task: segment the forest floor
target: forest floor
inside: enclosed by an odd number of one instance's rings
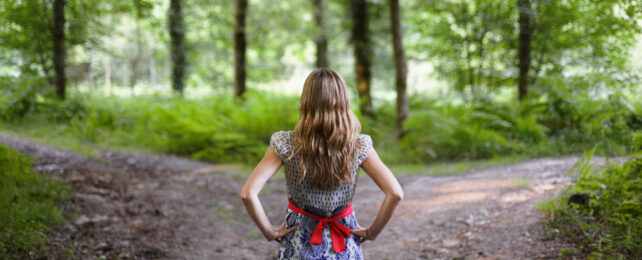
[[[73,199],[64,205],[65,212],[71,216],[68,222],[53,232],[53,241],[47,250],[50,258],[66,258],[72,255],[82,259],[148,259],[152,258],[175,259],[274,259],[279,244],[266,241],[248,216],[239,198],[240,190],[250,171],[238,167],[209,164],[171,156],[122,153],[103,151],[97,159],[83,155],[38,144],[24,138],[0,132],[0,143],[37,158],[35,169],[50,174],[71,184],[76,191]],[[538,211],[534,206],[556,195],[572,181],[572,176],[565,176],[578,157],[537,159],[446,176],[400,176],[399,180],[405,192],[405,197],[390,223],[377,239],[362,244],[366,259],[540,259],[557,258],[559,250],[573,246],[567,242],[545,234],[543,230],[546,214]],[[374,220],[384,195],[367,175],[360,175],[353,204],[359,223],[365,227]],[[284,178],[272,178],[260,194],[261,200],[273,224],[278,225],[283,221],[287,205]]]

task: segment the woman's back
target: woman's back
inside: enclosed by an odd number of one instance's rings
[[[336,223],[350,229],[358,229],[358,223],[350,205],[355,191],[359,167],[367,157],[372,149],[372,142],[370,136],[363,134],[358,135],[355,165],[351,168],[352,182],[341,185],[337,185],[332,189],[320,188],[310,182],[310,178],[302,178],[298,166],[301,156],[293,152],[293,131],[281,131],[273,134],[270,140],[270,145],[284,164],[288,199],[293,206],[287,208],[286,215],[285,228],[290,228],[294,226],[298,226],[296,230],[282,238],[278,254],[278,259],[362,259],[362,253],[358,236],[349,235],[345,238],[341,238],[341,245],[336,244],[338,238],[333,236],[331,229],[325,228],[321,231],[319,243],[310,243],[319,224],[319,218],[336,218]],[[310,165],[306,171],[314,171]],[[317,218],[308,216],[307,214],[315,215]]]
[[[361,241],[374,240],[390,219],[393,211],[403,195],[400,185],[386,166],[382,163],[373,147],[370,136],[362,134],[359,120],[351,110],[349,97],[343,78],[335,71],[325,68],[312,71],[304,83],[299,111],[301,116],[293,131],[279,131],[271,136],[270,145],[264,157],[251,174],[241,192],[241,198],[249,214],[267,239],[279,241],[278,259],[363,259]],[[363,169],[386,194],[378,215],[370,227],[364,228],[359,225],[351,204],[356,186],[359,167]],[[272,226],[258,198],[258,193],[273,174],[284,164],[288,199],[285,221],[279,228]]]
[[[308,177],[299,182],[301,174],[297,166],[301,158],[296,154],[291,154],[293,149],[292,141],[293,131],[281,131],[273,134],[270,140],[270,145],[275,151],[284,164],[287,193],[290,201],[298,207],[313,214],[324,217],[330,217],[335,215],[349,205],[353,198],[359,167],[368,156],[373,147],[371,137],[365,134],[358,135],[357,157],[356,164],[352,168],[352,183],[336,187],[333,189],[325,189],[317,187],[310,182]]]

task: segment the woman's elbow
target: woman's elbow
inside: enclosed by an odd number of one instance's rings
[[[242,190],[240,194],[240,197],[243,202],[247,202],[251,199],[252,195],[251,192],[244,190]]]
[[[404,194],[404,193],[402,189],[398,189],[391,192],[390,195],[393,200],[398,202],[399,201],[403,200]]]

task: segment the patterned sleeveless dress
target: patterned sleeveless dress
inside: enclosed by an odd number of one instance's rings
[[[271,137],[270,145],[284,163],[287,194],[291,202],[297,207],[307,212],[317,216],[329,218],[344,210],[351,202],[354,194],[359,167],[353,167],[353,183],[330,190],[319,189],[313,185],[306,179],[299,183],[300,174],[297,167],[298,159],[296,155],[289,159],[292,148],[292,131],[282,131],[274,133]],[[299,226],[296,230],[288,234],[282,238],[278,252],[277,259],[363,259],[361,247],[358,236],[351,234],[345,239],[346,250],[335,254],[330,235],[330,224],[324,228],[322,244],[309,244],[310,238],[319,220],[293,211],[288,208],[285,217],[286,227]],[[358,139],[357,163],[360,167],[372,150],[372,141],[369,135],[359,134]],[[354,213],[337,221],[351,229],[357,229],[357,221]]]

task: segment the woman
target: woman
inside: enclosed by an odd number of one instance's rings
[[[248,212],[265,237],[270,241],[274,240],[280,243],[278,259],[362,259],[361,243],[376,238],[390,219],[395,208],[403,197],[403,192],[398,182],[390,171],[382,162],[373,148],[371,139],[368,135],[360,134],[360,123],[351,110],[344,80],[338,73],[330,69],[323,68],[314,70],[306,79],[301,97],[300,112],[300,119],[293,131],[283,131],[272,134],[270,145],[264,157],[248,178],[241,192],[241,198]],[[386,195],[375,221],[367,229],[358,225],[351,204],[356,185],[360,165]],[[268,219],[257,195],[269,178],[275,174],[281,165],[285,165],[285,176],[289,203],[286,215],[286,221],[278,227],[273,226]]]

